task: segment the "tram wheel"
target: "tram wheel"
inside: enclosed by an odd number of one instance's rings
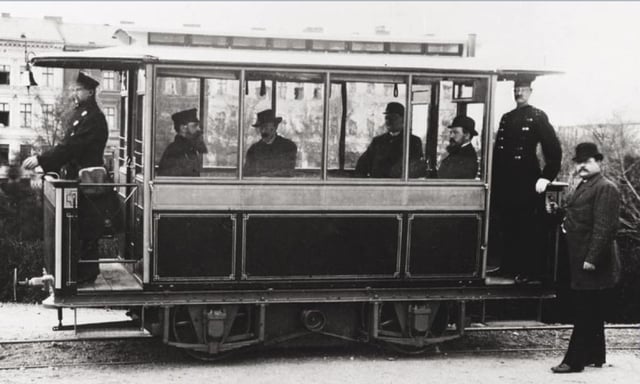
[[[203,343],[203,341],[199,339],[190,314],[188,306],[178,306],[173,309],[171,319],[171,327],[175,340],[179,343],[183,343],[194,344]],[[227,358],[240,352],[243,349],[220,352],[215,354],[211,354],[207,352],[194,350],[187,348],[180,348],[189,356],[197,360],[210,362],[217,361]]]

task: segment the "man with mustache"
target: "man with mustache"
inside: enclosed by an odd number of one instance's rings
[[[172,115],[176,135],[174,140],[164,151],[158,166],[157,176],[187,176],[196,177],[200,176],[202,165],[202,155],[208,151],[203,139],[196,108],[190,109],[178,112]]]
[[[39,166],[46,172],[60,172],[61,177],[65,179],[77,179],[81,170],[85,169],[84,175],[97,180],[84,180],[83,176],[81,182],[97,182],[102,183],[108,181],[108,176],[104,167],[103,155],[108,137],[108,126],[104,115],[98,106],[96,100],[96,90],[99,82],[80,71],[71,92],[75,106],[62,141],[52,149],[39,155],[30,156],[23,163],[24,169],[32,169]],[[78,237],[81,242],[80,258],[84,260],[95,260],[99,259],[98,240],[103,234],[108,217],[104,213],[104,208],[108,205],[109,195],[104,193],[90,196],[88,189],[81,189],[78,198]],[[99,265],[95,263],[78,263],[76,279],[78,284],[94,282],[99,273]]]
[[[270,109],[261,111],[257,115],[257,121],[253,125],[260,134],[261,138],[258,142],[253,144],[248,150],[246,156],[246,161],[243,170],[244,176],[283,177],[288,177],[292,176],[296,165],[297,147],[294,142],[277,134],[278,125],[282,122],[282,117],[276,117],[275,112]]]
[[[562,150],[554,129],[543,111],[528,104],[532,91],[531,82],[534,78],[520,77],[514,82],[514,98],[517,104],[515,109],[502,116],[494,145],[491,193],[491,204],[492,212],[490,224],[491,232],[489,247],[491,259],[500,257],[500,273],[506,276],[515,278],[515,283],[523,283],[543,277],[543,257],[542,253],[543,233],[544,193],[548,184],[556,177],[560,169]],[[545,165],[541,170],[536,151],[539,144],[541,148]]]
[[[445,156],[441,161],[438,170],[438,177],[448,179],[472,179],[476,178],[478,170],[478,163],[476,151],[470,140],[478,134],[475,128],[475,124],[474,120],[466,116],[456,116],[449,127],[450,144],[446,147],[447,152]]]
[[[558,211],[564,218],[562,228],[566,241],[569,260],[570,281],[572,300],[574,307],[574,326],[567,352],[561,364],[551,369],[555,373],[581,372],[588,364],[600,368],[606,361],[606,352],[604,330],[604,317],[611,290],[620,278],[620,262],[615,239],[619,221],[620,193],[616,185],[601,174],[601,165],[603,158],[595,143],[581,143],[577,145],[573,160],[576,164],[576,169],[581,181],[574,193],[569,197],[564,207]],[[547,212],[554,213],[558,207],[551,203],[547,205]]]

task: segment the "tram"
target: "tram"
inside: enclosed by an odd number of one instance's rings
[[[78,200],[88,189],[106,186],[44,176],[45,264],[53,282],[52,295],[43,303],[50,308],[129,307],[147,330],[167,343],[204,358],[220,356],[232,351],[286,343],[322,343],[333,340],[379,343],[412,352],[464,334],[466,303],[489,300],[553,298],[557,259],[556,228],[549,228],[543,258],[548,279],[537,285],[494,284],[487,278],[491,153],[494,132],[495,96],[499,82],[554,73],[530,68],[503,68],[476,59],[472,39],[429,41],[418,39],[394,40],[387,36],[343,38],[213,35],[173,32],[149,32],[133,44],[78,52],[49,53],[32,59],[35,66],[117,71],[121,80],[120,139],[112,183],[105,187],[117,193],[122,227],[105,232],[99,263],[101,273],[94,283],[78,284],[77,265],[85,261],[80,253]],[[258,112],[271,108],[282,121],[277,132],[297,145],[295,168],[287,176],[246,174],[247,149],[261,138],[252,126]],[[175,134],[171,118],[175,112],[196,107],[207,150],[201,157],[199,176],[159,175],[159,161]],[[362,177],[355,172],[357,161],[375,136],[384,133],[384,110],[389,101],[405,106],[401,159],[390,177]],[[478,174],[466,179],[438,179],[436,169],[449,141],[447,126],[457,114],[474,118],[478,135],[473,141],[478,157]],[[420,137],[423,154],[417,164],[409,155],[412,136]],[[548,199],[561,199],[561,187],[548,192]]]

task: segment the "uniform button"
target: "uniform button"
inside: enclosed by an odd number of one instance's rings
[[[517,155],[513,157],[517,160],[521,160],[522,156],[518,155]]]
[[[502,136],[498,138],[499,141],[503,141],[504,140],[504,136],[503,138]]]
[[[497,147],[501,150],[505,148],[502,146]]]

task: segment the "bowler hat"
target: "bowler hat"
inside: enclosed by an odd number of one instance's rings
[[[596,144],[589,142],[585,142],[577,145],[575,151],[575,155],[572,160],[577,163],[582,162],[592,157],[597,161],[601,161],[603,159],[603,155],[599,152]]]
[[[185,110],[175,113],[171,116],[174,123],[177,126],[186,124],[190,122],[199,122],[198,116],[196,107],[191,109]]]
[[[403,105],[397,102],[392,102],[388,103],[384,112],[385,116],[387,114],[397,114],[401,116],[404,116],[404,112],[405,110]]]
[[[96,88],[99,84],[99,82],[82,72],[79,72],[77,77],[76,82],[77,83],[81,85],[86,89],[88,90],[92,90]]]
[[[282,117],[277,117],[275,116],[275,112],[271,109],[267,109],[257,113],[257,121],[251,126],[256,127],[257,127],[265,123],[273,122],[277,125],[278,124],[282,121]]]
[[[460,115],[454,118],[452,122],[447,128],[462,127],[463,131],[469,133],[473,137],[479,134],[475,129],[475,121],[469,117]]]

